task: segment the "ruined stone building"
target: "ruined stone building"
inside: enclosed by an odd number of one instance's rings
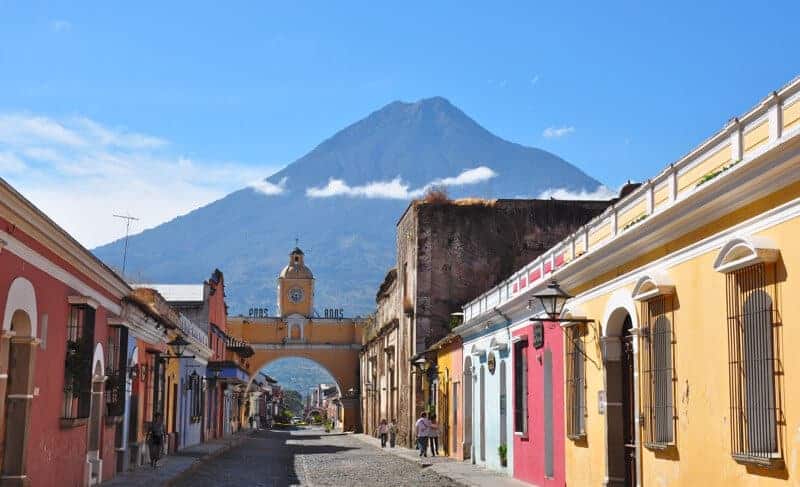
[[[460,310],[461,306],[486,291],[605,210],[610,201],[510,200],[414,200],[397,223],[397,266],[389,271],[376,296],[377,309],[374,321],[365,333],[360,365],[364,432],[374,434],[380,419],[395,419],[398,427],[398,443],[410,447],[413,441],[412,427],[416,418],[424,410],[426,399],[424,388],[427,372],[412,363],[424,350],[449,333],[451,314]]]

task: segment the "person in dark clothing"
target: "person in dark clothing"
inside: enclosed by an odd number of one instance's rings
[[[160,413],[156,413],[152,421],[148,430],[148,445],[152,468],[156,468],[162,452],[164,436],[164,425],[162,420],[162,416]]]

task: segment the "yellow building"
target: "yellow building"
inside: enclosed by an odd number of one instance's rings
[[[566,485],[664,486],[669,485],[800,485],[800,356],[792,348],[800,342],[800,219],[800,78],[776,92],[630,194],[592,222],[465,308],[467,320],[507,303],[526,301],[554,279],[575,297],[567,302],[561,318],[585,318],[589,323],[562,322],[565,350]]]
[[[328,371],[335,380],[341,400],[341,421],[337,423],[340,429],[358,429],[360,425],[358,398],[359,353],[365,320],[345,317],[341,308],[324,309],[321,317],[314,307],[314,275],[306,265],[302,250],[295,248],[289,255],[289,262],[279,274],[277,282],[279,312],[277,316],[251,316],[228,317],[227,327],[231,336],[252,346],[255,354],[243,363],[253,380],[261,369],[275,360],[288,357],[299,357],[311,359]],[[309,391],[298,391],[303,395]]]

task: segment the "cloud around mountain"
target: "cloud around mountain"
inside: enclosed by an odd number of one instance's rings
[[[420,188],[412,189],[410,184],[403,181],[400,176],[388,181],[375,181],[362,185],[349,186],[343,179],[330,178],[324,187],[311,187],[306,189],[306,196],[313,198],[325,198],[339,196],[394,199],[409,199],[421,197],[430,187],[453,187],[477,184],[496,177],[497,173],[484,165],[461,172],[458,176],[435,179]]]

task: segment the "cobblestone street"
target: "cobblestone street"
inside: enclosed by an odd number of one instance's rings
[[[320,428],[308,428],[289,431],[276,431],[260,432],[249,438],[243,443],[182,477],[170,485],[188,486],[260,486],[265,487],[295,485],[334,486],[404,486],[431,485],[448,487],[461,485],[428,470],[419,464],[377,449],[353,436],[344,434],[327,434]]]

